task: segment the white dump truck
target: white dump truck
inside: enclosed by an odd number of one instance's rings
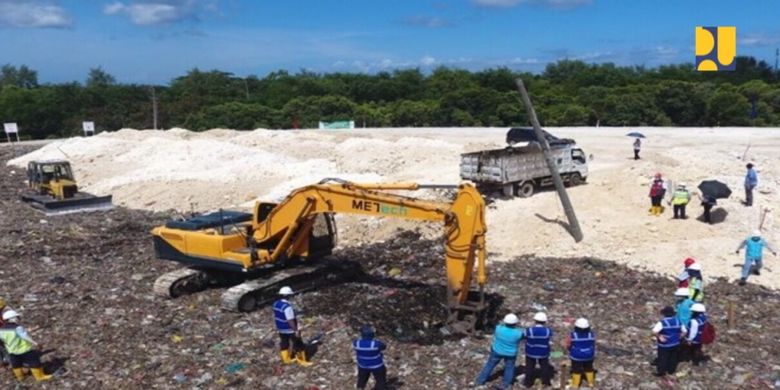
[[[461,154],[460,175],[462,179],[472,181],[486,193],[492,190],[500,191],[506,196],[530,197],[541,187],[553,185],[552,177],[539,144],[531,128],[512,128],[507,135],[507,148],[488,150]],[[560,174],[565,184],[574,186],[585,182],[588,175],[588,169],[586,155],[576,144],[574,140],[558,138],[544,131],[545,137],[550,145],[552,155],[557,165]]]

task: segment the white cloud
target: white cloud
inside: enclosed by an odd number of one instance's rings
[[[482,7],[503,8],[508,8],[517,6],[522,4],[539,5],[557,9],[570,9],[591,4],[593,0],[470,0],[475,4]]]
[[[751,34],[747,34],[743,36],[738,36],[737,41],[738,46],[755,47],[760,47],[776,45],[780,42],[780,34],[753,33]]]
[[[72,20],[63,8],[50,2],[44,2],[33,0],[22,1],[12,0],[0,0],[0,25],[15,27],[42,28],[66,28],[71,26]]]
[[[435,64],[436,63],[436,59],[434,57],[430,56],[427,55],[422,58],[420,62],[423,66],[431,66]]]
[[[211,13],[218,12],[217,5],[218,1],[214,0],[131,0],[126,3],[118,1],[104,6],[103,13],[110,15],[124,15],[128,17],[132,23],[142,26],[146,26],[173,23],[188,19],[196,18],[200,12],[206,12]]]
[[[449,27],[454,24],[448,20],[438,17],[434,17],[419,15],[408,17],[402,20],[402,23],[410,26],[427,28],[431,28],[433,29],[438,28]]]
[[[538,64],[541,62],[536,58],[526,58],[517,57],[510,59],[508,62],[513,65],[523,65],[534,64]]]

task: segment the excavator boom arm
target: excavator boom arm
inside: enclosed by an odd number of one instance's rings
[[[337,183],[322,183],[297,189],[274,208],[262,221],[259,217],[259,207],[255,208],[252,237],[257,247],[271,240],[279,240],[272,252],[258,252],[258,259],[262,262],[275,262],[282,254],[292,252],[303,236],[310,234],[312,218],[321,213],[339,213],[443,222],[445,229],[445,264],[447,273],[448,299],[450,306],[464,305],[468,300],[474,266],[477,265],[477,283],[481,290],[487,279],[485,265],[485,243],[486,225],[484,219],[485,204],[482,197],[473,185],[465,183],[460,185],[454,200],[450,202],[439,202],[422,200],[383,191],[388,190],[413,190],[421,187],[414,183],[362,184],[341,182]]]

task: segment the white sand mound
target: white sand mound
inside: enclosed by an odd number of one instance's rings
[[[576,245],[559,224],[566,220],[554,191],[541,192],[528,199],[497,200],[488,207],[488,246],[492,261],[529,253],[554,256],[595,256],[672,275],[680,270],[683,259],[691,255],[703,262],[705,276],[737,278],[742,258],[733,253],[742,237],[757,227],[764,207],[778,207],[778,178],[780,174],[780,129],[606,128],[562,128],[549,130],[558,136],[575,138],[588,155],[592,155],[588,184],[568,190],[585,233],[585,241]],[[389,181],[414,181],[424,183],[458,183],[459,153],[503,146],[506,128],[317,130],[274,131],[262,129],[243,132],[219,129],[198,133],[179,128],[163,131],[123,129],[88,138],[74,138],[52,142],[39,150],[9,162],[23,168],[30,159],[67,158],[73,163],[79,182],[86,191],[100,194],[112,193],[117,203],[130,207],[151,209],[206,210],[231,207],[248,207],[254,199],[279,200],[295,188],[333,177],[366,182]],[[674,182],[686,181],[693,189],[703,178],[726,181],[735,192],[730,199],[720,201],[714,215],[726,215],[725,221],[711,226],[696,220],[702,210],[696,200],[688,208],[689,220],[670,220],[670,209],[660,217],[647,216],[649,177],[658,170]],[[345,245],[388,239],[395,228],[420,228],[430,238],[442,233],[438,225],[390,219],[373,219],[339,216],[339,235]],[[742,207],[744,166],[748,160],[756,164],[761,178],[755,208]],[[780,288],[780,259],[766,255],[766,272],[750,281]],[[623,135],[634,130],[647,134],[640,161],[632,160],[631,139]],[[774,215],[770,212],[763,223],[767,239],[780,249]],[[417,192],[419,196],[434,197],[432,192]]]

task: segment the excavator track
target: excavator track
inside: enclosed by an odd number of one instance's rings
[[[154,294],[160,297],[167,298],[176,298],[180,296],[205,290],[211,284],[210,275],[206,272],[190,268],[184,268],[166,273],[157,278],[154,284],[153,289]]]
[[[232,287],[225,291],[222,295],[222,308],[229,311],[246,312],[252,311],[259,306],[266,304],[276,299],[279,288],[286,286],[291,287],[296,293],[313,289],[326,284],[330,285],[346,281],[350,277],[354,275],[360,269],[359,265],[349,262],[324,262],[319,264],[310,266],[300,266],[277,271],[265,278],[250,280]]]

